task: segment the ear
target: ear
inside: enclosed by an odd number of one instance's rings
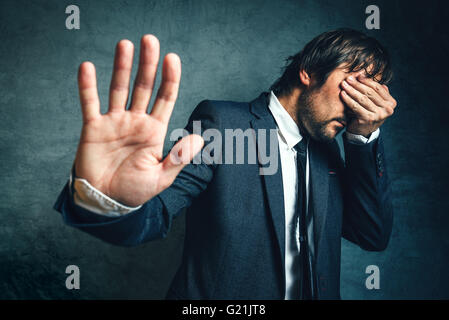
[[[310,85],[311,81],[309,74],[304,70],[300,70],[299,75],[301,82],[301,83],[307,87]]]

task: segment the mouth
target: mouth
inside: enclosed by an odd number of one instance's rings
[[[344,121],[339,120],[335,120],[336,123],[341,127],[345,127],[346,126],[346,122]]]

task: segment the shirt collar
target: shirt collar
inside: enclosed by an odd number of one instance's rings
[[[296,123],[281,104],[273,92],[271,90],[269,105],[269,109],[273,116],[277,125],[280,135],[289,148],[293,148],[296,144],[300,142],[303,138]]]

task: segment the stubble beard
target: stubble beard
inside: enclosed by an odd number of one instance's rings
[[[298,123],[300,131],[302,135],[307,135],[311,138],[320,142],[326,143],[330,143],[335,138],[336,134],[325,129],[328,127],[329,123],[333,121],[333,119],[324,121],[319,121],[316,111],[314,108],[313,89],[306,89],[298,98],[297,104],[298,116]]]

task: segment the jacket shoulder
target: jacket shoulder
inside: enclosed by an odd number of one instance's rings
[[[244,119],[250,119],[251,115],[250,111],[250,106],[248,102],[242,102],[219,100],[202,100],[196,107],[192,113],[191,120],[208,118],[212,118],[215,123],[219,123],[223,124],[228,123],[235,123]]]

